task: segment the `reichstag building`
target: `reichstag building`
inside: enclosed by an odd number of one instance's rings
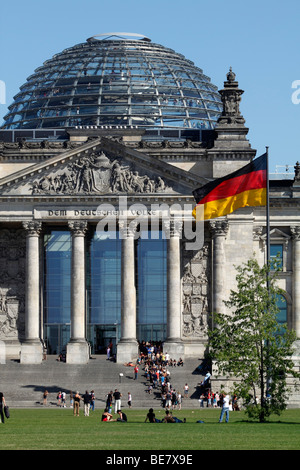
[[[53,56],[36,69],[22,86],[9,107],[0,131],[0,339],[6,349],[6,354],[28,364],[42,362],[43,352],[56,355],[65,350],[67,363],[86,364],[91,354],[102,353],[111,341],[119,363],[136,358],[141,341],[161,342],[172,357],[203,356],[207,346],[211,311],[225,311],[224,303],[235,284],[236,266],[248,260],[255,253],[261,263],[265,262],[266,226],[266,207],[246,207],[226,216],[197,225],[192,215],[195,202],[192,191],[213,180],[233,172],[250,162],[257,155],[247,138],[248,128],[239,106],[243,92],[231,67],[224,71],[224,87],[219,91],[204,71],[182,55],[141,35],[124,33],[111,33],[92,37]],[[280,310],[279,321],[285,322],[300,335],[300,165],[295,163],[295,171],[290,178],[270,179],[270,231],[271,257],[280,252],[282,268],[278,281],[285,294],[277,298]]]

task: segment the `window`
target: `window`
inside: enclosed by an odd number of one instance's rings
[[[275,265],[276,263],[276,268],[279,268],[281,271],[283,267],[283,245],[281,244],[271,244],[270,247],[270,263],[271,269],[275,270]]]
[[[277,295],[276,300],[276,304],[279,310],[278,314],[277,315],[277,320],[280,325],[288,323],[287,322],[287,303],[285,297],[282,295]]]
[[[277,334],[280,335],[283,333],[283,326],[287,324],[287,302],[284,296],[282,295],[277,295],[276,298],[276,305],[279,310],[277,314],[278,329]]]

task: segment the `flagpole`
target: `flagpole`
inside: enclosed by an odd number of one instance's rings
[[[268,299],[268,304],[269,306],[270,294],[270,264],[269,266],[270,260],[270,217],[269,208],[270,210],[269,203],[269,158],[268,151],[269,147],[266,145],[266,229],[267,233],[266,242],[266,264],[268,265],[267,274],[267,290],[269,298]],[[268,397],[269,393],[270,380],[269,375],[269,369],[267,369],[266,388],[266,398]],[[269,351],[269,341],[267,341],[267,351]]]
[[[266,263],[267,265],[270,261],[270,224],[269,203],[269,158],[268,151],[269,147],[266,147],[266,179],[267,177],[266,184],[266,236],[267,234],[266,241]],[[269,275],[268,277],[267,285],[269,288]]]

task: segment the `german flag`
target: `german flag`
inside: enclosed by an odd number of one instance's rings
[[[196,220],[205,220],[212,219],[229,214],[240,208],[248,206],[261,206],[266,205],[267,193],[267,152],[242,168],[222,178],[217,179],[193,191],[193,194],[197,203],[193,211],[193,215]]]

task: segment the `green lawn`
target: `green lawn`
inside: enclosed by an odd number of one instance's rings
[[[0,424],[0,450],[105,450],[109,451],[126,450],[153,450],[157,451],[178,450],[300,450],[300,409],[286,411],[280,416],[271,417],[268,423],[261,424],[248,421],[243,412],[230,412],[230,423],[218,424],[219,410],[210,409],[184,410],[173,412],[174,416],[181,418],[186,417],[186,423],[180,424],[164,423],[152,424],[143,422],[148,410],[124,410],[128,417],[128,423],[121,423],[115,422],[109,423],[101,422],[101,409],[91,412],[89,417],[84,417],[82,408],[80,417],[74,417],[71,409],[49,408],[41,409],[11,409],[11,416],[4,424]],[[164,410],[155,410],[157,417],[164,416]],[[200,419],[204,421],[202,424],[195,422]]]

